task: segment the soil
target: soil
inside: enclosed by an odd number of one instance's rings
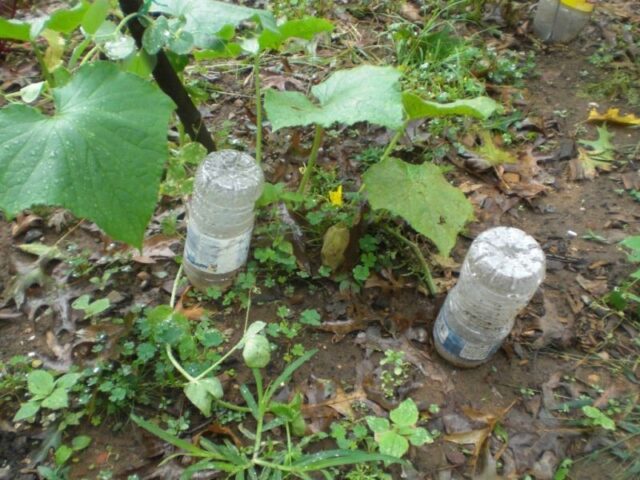
[[[640,205],[628,195],[621,195],[621,175],[638,168],[640,158],[634,158],[624,169],[583,182],[570,181],[568,159],[546,161],[543,168],[553,179],[546,194],[511,209],[499,218],[499,224],[519,227],[535,237],[548,255],[547,277],[533,301],[518,320],[510,338],[492,360],[475,369],[461,370],[448,365],[434,350],[429,336],[445,291],[433,300],[416,287],[414,278],[402,289],[371,288],[356,296],[342,295],[330,281],[311,294],[302,286],[291,296],[269,291],[255,299],[251,319],[275,320],[275,303],[287,303],[296,313],[308,308],[318,308],[326,319],[335,316],[335,303],[356,303],[368,309],[366,333],[354,331],[340,340],[330,332],[310,331],[303,343],[320,349],[313,361],[297,373],[293,384],[301,384],[311,377],[332,380],[348,388],[358,382],[359,365],[379,361],[380,353],[362,346],[363,335],[374,334],[377,327],[391,339],[396,327],[392,322],[400,316],[411,329],[428,333],[425,341],[412,343],[453,385],[449,392],[438,382],[415,371],[403,394],[409,395],[424,409],[435,402],[441,410],[429,420],[432,428],[450,433],[466,407],[485,412],[510,409],[501,421],[512,436],[528,432],[527,425],[542,429],[546,420],[539,412],[544,393],[554,375],[570,375],[587,385],[596,382],[603,391],[614,385],[621,391],[638,393],[638,387],[609,368],[608,360],[615,359],[615,351],[603,355],[592,339],[602,340],[608,332],[609,324],[589,310],[582,299],[591,294],[582,287],[598,281],[610,291],[629,273],[630,267],[617,243],[628,235],[640,234]],[[586,128],[592,136],[594,128],[584,123],[590,109],[589,99],[578,95],[589,81],[607,82],[608,71],[595,69],[587,60],[598,45],[584,38],[568,46],[546,48],[538,52],[536,73],[526,81],[526,115],[558,122],[554,133],[557,144],[576,139],[576,128]],[[77,433],[87,432],[94,439],[90,448],[72,468],[71,478],[94,478],[98,470],[112,470],[116,479],[132,473],[151,474],[167,449],[128,423],[107,423],[97,429],[84,426]],[[9,421],[18,404],[4,404],[0,428],[0,478],[30,478],[23,461],[43,434],[35,427],[17,432]],[[53,320],[45,315],[35,323],[23,317],[17,320],[0,320],[0,361],[35,352],[51,354],[45,336]],[[460,450],[455,444],[439,439],[436,444],[414,450],[411,459],[420,475],[414,478],[435,479],[457,478],[466,469],[452,461]],[[541,459],[546,451],[574,458],[586,457],[592,437],[573,431],[545,445],[533,444],[525,453],[536,457],[529,467],[543,469]],[[0,222],[0,287],[4,288],[13,276],[13,258],[27,259],[15,249],[23,237],[12,238],[10,221]],[[574,479],[598,479],[617,478],[606,462],[579,461],[571,474]],[[143,290],[138,278],[131,280],[126,302],[141,298],[151,289],[156,302],[168,302],[169,294],[157,278]],[[533,345],[540,334],[540,318],[555,310],[555,322],[561,324],[554,342],[537,350]],[[460,240],[452,256],[460,264],[475,234],[496,224],[496,218],[487,218],[470,226],[467,235]],[[66,239],[98,251],[105,245],[95,232],[79,228]],[[637,145],[640,141],[640,129],[613,128],[616,145]],[[222,329],[236,328],[244,315],[240,312],[232,318],[217,315]],[[455,269],[440,271],[440,285],[452,285],[455,280]],[[154,478],[177,478],[169,467],[155,471]],[[62,236],[47,227],[44,243],[52,244]],[[383,406],[390,401],[370,387],[367,393]],[[453,174],[457,184],[476,179],[461,171]],[[585,238],[591,231],[607,238],[606,245]],[[523,460],[505,452],[501,462],[506,465]],[[601,102],[601,108],[613,106],[628,107],[623,100]],[[565,421],[550,424],[553,431],[570,425]],[[269,367],[275,372],[283,366],[281,359]],[[137,266],[134,272],[151,271],[154,267]],[[165,266],[170,278],[176,273],[174,266]],[[218,305],[208,305],[213,311],[221,311]],[[600,357],[586,354],[600,351]],[[225,108],[230,111],[231,98]]]

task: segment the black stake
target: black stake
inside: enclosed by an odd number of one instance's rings
[[[200,113],[186,91],[180,79],[170,63],[165,53],[161,50],[156,55],[156,64],[152,74],[161,90],[171,98],[177,106],[177,113],[186,132],[192,140],[199,142],[210,152],[215,151],[216,147],[211,135],[204,124]],[[142,39],[145,28],[135,17],[128,21],[127,25],[139,49],[142,48]],[[141,7],[141,0],[118,0],[124,16],[138,12]]]

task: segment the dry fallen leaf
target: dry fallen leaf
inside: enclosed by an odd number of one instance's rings
[[[559,342],[564,345],[568,343],[569,337],[572,333],[570,328],[573,322],[569,322],[567,318],[561,317],[558,313],[555,304],[545,297],[544,300],[544,306],[545,312],[543,316],[537,317],[534,328],[543,333],[532,343],[532,348],[537,350],[545,347],[555,342]]]
[[[152,264],[156,263],[156,258],[160,258],[169,259],[175,257],[176,253],[172,250],[172,246],[180,242],[178,238],[166,236],[166,235],[159,234],[145,239],[141,253],[133,256],[132,260],[139,263],[146,264]]]
[[[400,12],[401,16],[408,20],[412,22],[418,22],[422,21],[422,17],[419,9],[416,5],[410,2],[403,2],[400,8]]]
[[[516,400],[507,407],[501,410],[484,412],[470,408],[464,408],[463,410],[466,416],[475,421],[485,423],[486,427],[470,431],[450,434],[444,436],[444,440],[462,445],[473,445],[474,447],[471,461],[471,465],[475,471],[476,464],[488,441],[497,423],[503,419],[515,404]],[[486,465],[491,463],[486,457],[482,459]],[[481,477],[478,478],[488,479],[492,477]]]
[[[605,114],[601,114],[595,109],[591,110],[588,117],[588,121],[600,121],[613,123],[625,126],[640,126],[640,119],[633,114],[620,115],[620,109],[616,108],[609,108]]]
[[[23,233],[27,231],[33,226],[42,222],[42,218],[36,215],[32,214],[25,215],[23,214],[18,214],[14,223],[12,223],[11,230],[11,234],[13,238],[15,238]]]

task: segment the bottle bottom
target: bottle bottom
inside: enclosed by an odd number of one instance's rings
[[[502,338],[497,342],[490,342],[485,341],[479,342],[470,338],[452,329],[447,318],[450,315],[447,300],[440,311],[433,328],[433,334],[435,347],[441,357],[456,366],[464,368],[472,368],[480,365],[488,361],[498,349],[502,342]]]
[[[483,360],[474,361],[470,360],[466,360],[448,351],[442,343],[438,339],[436,335],[434,338],[434,343],[436,350],[441,357],[448,362],[453,365],[460,368],[473,368],[481,365],[487,362],[491,358],[489,357]]]
[[[193,287],[198,290],[204,292],[210,287],[217,287],[224,290],[231,286],[239,270],[239,269],[223,274],[213,274],[202,270],[192,265],[184,256],[183,261],[183,269],[186,276]]]

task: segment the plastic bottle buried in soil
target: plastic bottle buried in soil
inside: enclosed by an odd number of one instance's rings
[[[536,240],[519,229],[507,227],[497,227],[484,232],[473,242],[463,263],[458,282],[448,295],[434,325],[434,342],[437,350],[442,357],[457,366],[472,367],[486,362],[498,349],[511,330],[517,315],[529,302],[544,278],[545,272],[545,255]]]
[[[264,178],[261,168],[251,156],[245,153],[232,150],[225,150],[209,154],[198,168],[195,178],[193,195],[189,207],[188,229],[183,262],[185,274],[196,288],[203,290],[212,286],[224,287],[229,285],[237,272],[246,262],[248,254],[255,217],[255,203],[262,193]]]
[[[576,38],[589,22],[592,13],[595,7],[593,2],[586,0],[539,0],[533,24],[534,32],[542,41],[550,43],[566,43]]]

